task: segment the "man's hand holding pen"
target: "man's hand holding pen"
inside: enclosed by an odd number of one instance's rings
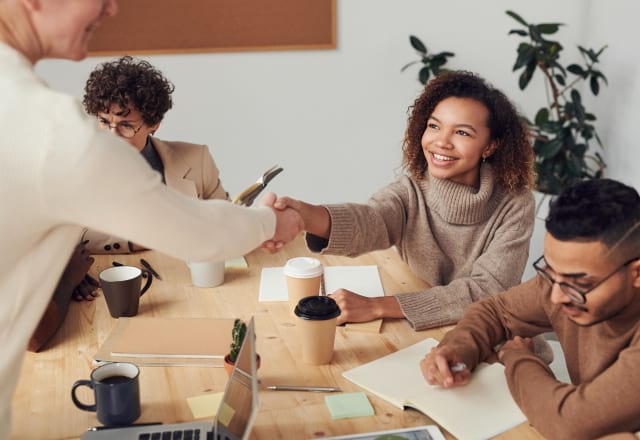
[[[427,382],[432,385],[439,385],[445,388],[451,388],[465,385],[471,381],[471,371],[461,360],[457,353],[445,345],[433,348],[420,362],[420,367],[423,375]]]

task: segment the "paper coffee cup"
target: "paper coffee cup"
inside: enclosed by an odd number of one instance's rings
[[[319,295],[321,282],[323,274],[323,267],[321,263],[318,259],[307,257],[290,258],[283,268],[283,272],[286,278],[287,284],[288,296],[290,307],[293,312],[299,300],[305,297]]]
[[[224,281],[225,261],[203,261],[201,262],[189,262],[188,266],[190,270],[192,279],[192,285],[199,287],[215,287],[221,285]]]
[[[315,365],[321,365],[330,363],[333,356],[337,317],[342,313],[336,302],[332,298],[324,296],[312,296],[301,299],[295,308],[294,312],[298,319],[297,326],[302,349],[302,359],[304,363]]]

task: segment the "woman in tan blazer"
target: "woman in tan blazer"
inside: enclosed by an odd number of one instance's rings
[[[228,199],[228,195],[221,183],[218,169],[206,145],[199,145],[182,142],[164,141],[152,136],[157,131],[165,114],[172,106],[171,94],[175,88],[161,73],[146,61],[125,56],[116,60],[100,64],[90,75],[85,86],[83,102],[86,112],[96,117],[100,127],[110,130],[127,141],[142,154],[152,168],[159,172],[164,182],[169,186],[186,195],[201,199]],[[90,253],[125,253],[144,249],[139,246],[124,239],[89,230],[84,235],[83,240],[89,240],[86,246]]]
[[[161,73],[146,61],[125,56],[116,60],[100,64],[90,75],[85,86],[83,102],[86,112],[96,117],[98,125],[125,139],[131,146],[140,152],[152,168],[158,171],[164,183],[185,195],[200,199],[229,199],[221,183],[218,169],[206,145],[164,141],[152,136],[159,127],[164,115],[172,106],[171,94],[175,88]],[[94,260],[89,254],[104,253],[127,253],[145,249],[131,241],[94,230],[86,230],[66,268],[54,292],[53,297],[28,344],[29,351],[40,351],[57,330],[63,321],[71,298],[93,300],[97,293],[98,282],[87,274]]]

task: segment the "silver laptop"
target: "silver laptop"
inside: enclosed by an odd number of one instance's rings
[[[87,431],[82,435],[81,440],[153,440],[157,439],[206,440],[247,440],[258,410],[258,380],[257,375],[254,318],[250,319],[247,331],[234,368],[230,376],[214,422],[187,422],[183,423],[134,426],[119,428],[111,428]]]

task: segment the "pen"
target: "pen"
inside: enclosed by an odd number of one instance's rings
[[[467,369],[467,367],[465,363],[459,362],[458,363],[451,365],[450,368],[451,372],[455,373],[460,372],[461,372]]]
[[[281,391],[300,391],[321,392],[341,392],[341,389],[337,387],[331,387],[309,386],[294,386],[278,385],[273,386],[267,386],[266,388],[270,390]]]
[[[88,431],[95,431],[111,429],[123,428],[123,426],[94,426],[96,427],[91,427],[86,430]],[[141,423],[128,425],[125,427],[138,427],[156,425],[160,425],[163,423],[161,422],[148,422],[146,423]]]
[[[141,258],[140,261],[143,266],[147,269],[148,269],[151,274],[159,280],[163,280],[162,279],[160,276],[145,259]]]

